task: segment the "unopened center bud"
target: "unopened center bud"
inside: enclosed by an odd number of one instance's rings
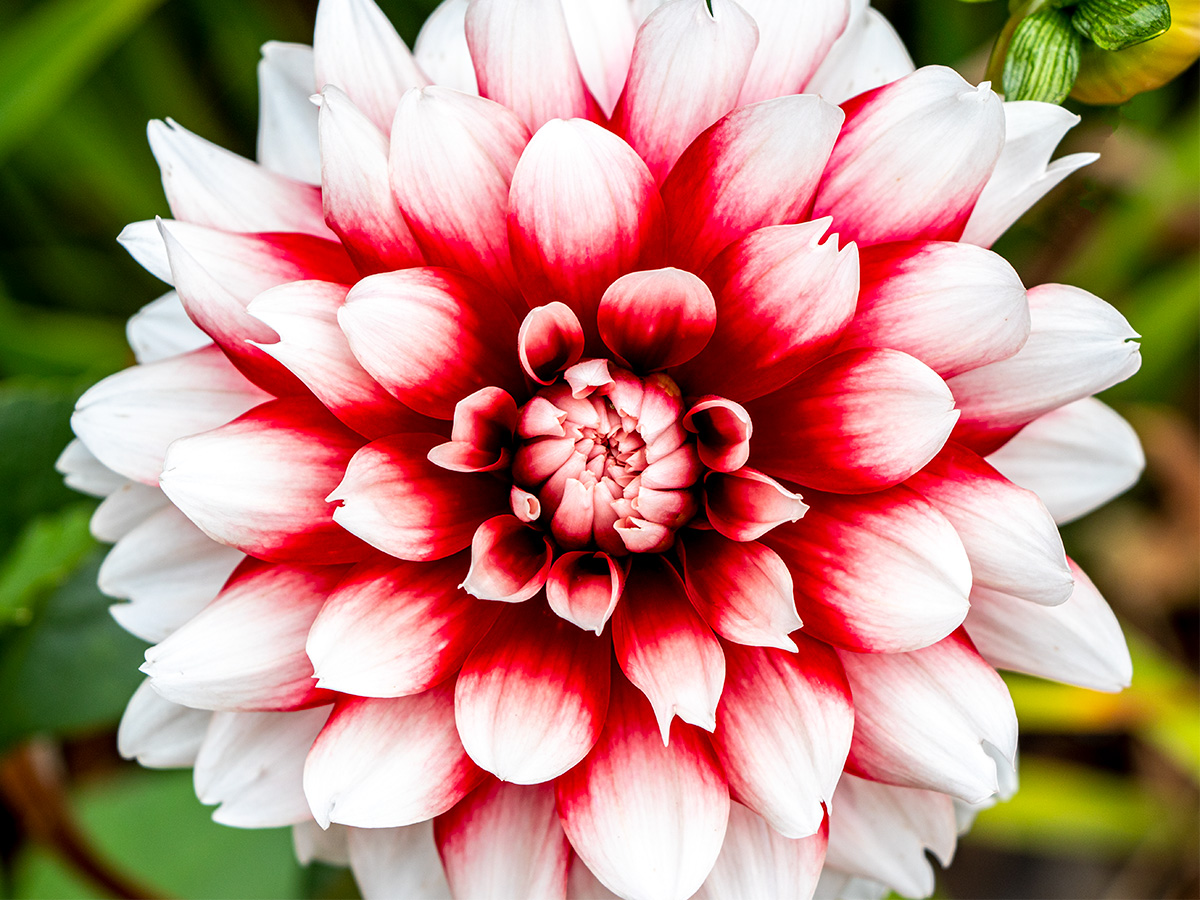
[[[656,374],[643,379],[604,360],[585,360],[568,369],[561,380],[540,391],[522,410],[517,432],[521,441],[513,460],[514,511],[528,521],[532,518],[546,526],[563,549],[598,548],[612,554],[662,551],[672,546],[675,531],[695,515],[698,505],[694,488],[703,470],[691,434],[680,424],[684,410],[679,387],[666,375]]]

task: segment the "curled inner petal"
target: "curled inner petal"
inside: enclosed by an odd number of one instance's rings
[[[703,470],[690,434],[681,424],[683,404],[679,389],[668,376],[660,374],[643,380],[602,360],[583,360],[565,371],[563,379],[537,393],[520,411],[516,433],[527,440],[515,449],[512,474],[520,494],[514,494],[513,507],[519,519],[540,518],[561,548],[577,551],[598,547],[611,555],[665,550],[673,544],[675,531],[694,516],[700,504],[694,488]]]

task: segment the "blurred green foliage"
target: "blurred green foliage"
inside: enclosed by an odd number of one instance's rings
[[[282,830],[236,830],[215,824],[195,799],[189,772],[130,773],[91,785],[78,793],[76,807],[80,821],[105,856],[169,895],[184,898],[276,898],[296,895],[302,884],[302,872],[295,861],[289,834]],[[74,875],[43,850],[28,854],[16,872],[15,896],[71,899],[95,897],[95,887]],[[164,852],[163,836],[169,836],[170,846],[191,848],[189,852]]]
[[[85,386],[132,362],[122,331],[125,318],[164,289],[115,246],[122,225],[166,211],[157,172],[144,138],[145,120],[169,115],[200,134],[245,155],[253,155],[258,47],[268,39],[309,42],[316,0],[3,0],[0,11],[0,188],[0,406],[0,644],[0,754],[35,735],[49,735],[67,755],[71,810],[104,859],[158,890],[181,897],[338,896],[354,890],[342,876],[319,867],[300,873],[286,831],[244,833],[214,825],[192,794],[188,774],[145,772],[113,760],[111,730],[136,682],[144,645],[115,626],[94,583],[102,552],[86,532],[92,503],[64,488],[52,464],[70,437],[67,417]],[[1193,876],[1186,859],[1196,857],[1196,785],[1200,777],[1200,707],[1197,703],[1194,576],[1137,603],[1124,599],[1119,579],[1103,585],[1119,611],[1136,621],[1134,687],[1116,698],[1014,676],[1010,681],[1025,736],[1021,793],[982,817],[960,852],[953,888],[962,897],[985,887],[960,881],[987,854],[1018,853],[1056,865],[1078,855],[1166,874],[1153,888],[1163,897]],[[1078,284],[1118,304],[1144,336],[1145,365],[1138,377],[1110,393],[1126,412],[1151,410],[1195,435],[1200,306],[1196,199],[1200,194],[1200,127],[1194,78],[1186,78],[1117,110],[1089,110],[1063,151],[1103,148],[1105,160],[1069,180],[997,246],[1030,284],[1053,279]],[[1005,19],[1004,4],[963,4],[950,0],[884,0],[877,4],[898,25],[918,64],[948,63],[981,80],[990,41]],[[42,845],[24,842],[16,823],[0,818],[0,893],[18,897],[88,897],[99,890]],[[1162,524],[1168,499],[1190,489],[1152,470],[1150,484],[1117,505],[1111,521]],[[1066,531],[1069,551],[1090,565],[1110,558],[1106,531],[1083,523]],[[410,44],[434,0],[380,2]]]

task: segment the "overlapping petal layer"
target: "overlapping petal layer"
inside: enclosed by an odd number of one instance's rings
[[[1113,691],[1130,678],[1118,625],[1085,574],[1065,558],[1054,524],[1090,510],[1135,480],[1142,458],[1128,425],[1089,396],[1137,370],[1136,334],[1103,300],[1061,284],[1027,288],[988,244],[1084,155],[1046,164],[1070,117],[1045,104],[1009,104],[942,67],[916,70],[882,16],[854,1],[445,0],[409,51],[372,0],[321,0],[313,47],[264,47],[259,164],[233,156],[172,123],[150,127],[174,221],[132,225],[121,237],[133,256],[177,289],[134,316],[129,335],[140,363],[83,395],[60,466],[73,486],[104,497],[92,528],[116,544],[99,576],[121,624],[156,644],[121,728],[120,751],[151,766],[195,765],[197,793],[221,821],[245,827],[294,825],[299,854],[352,865],[365,897],[763,897],[849,891],[864,880],[917,896],[933,890],[925,848],[947,863],[954,850],[954,798],[976,804],[1005,789],[1015,752],[1016,718],[996,665]]]

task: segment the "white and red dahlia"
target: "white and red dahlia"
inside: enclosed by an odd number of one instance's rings
[[[885,20],[852,0],[669,0],[446,0],[409,51],[371,0],[321,0],[313,47],[269,43],[264,49],[259,163],[233,156],[169,121],[149,128],[174,220],[132,224],[121,239],[137,260],[176,288],[130,320],[137,365],[102,382],[81,398],[62,466],[72,484],[103,496],[94,531],[115,544],[99,576],[120,624],[154,644],[119,733],[122,752],[150,766],[194,766],[197,792],[219,821],[243,827],[294,826],[299,855],[350,864],[366,896],[655,898],[928,895],[934,882],[925,849],[948,863],[960,824],[1013,785],[1017,721],[997,666],[1111,691],[1128,683],[1129,661],[1115,618],[1082,572],[1066,559],[1054,522],[1083,514],[1130,485],[1142,461],[1130,427],[1091,396],[1137,370],[1136,336],[1116,310],[1082,290],[1053,283],[1029,289],[988,245],[1043,193],[1092,156],[1049,157],[1075,117],[1046,103],[1011,103],[941,67],[916,70]]]

